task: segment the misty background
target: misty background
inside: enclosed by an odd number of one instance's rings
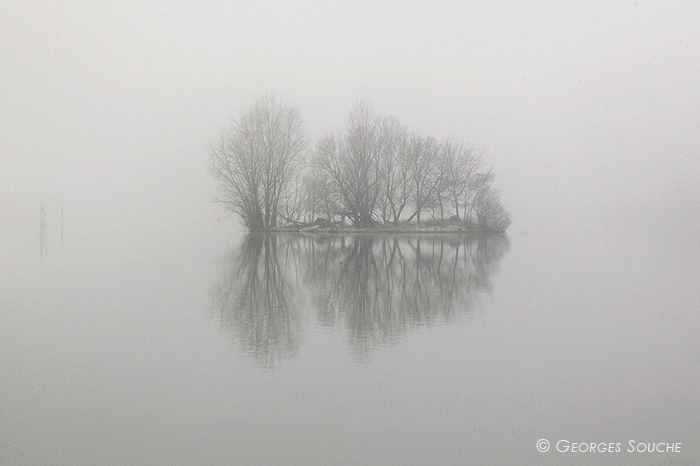
[[[272,94],[301,109],[312,142],[345,128],[348,109],[360,98],[370,99],[379,115],[395,115],[417,132],[464,141],[483,153],[485,162],[493,166],[504,206],[512,213],[514,228],[535,232],[544,229],[612,228],[624,215],[644,226],[679,235],[692,246],[699,223],[700,122],[700,23],[700,6],[687,2],[533,2],[526,5],[506,2],[410,2],[305,2],[207,2],[92,4],[88,2],[2,3],[0,12],[4,25],[0,32],[0,240],[8,245],[37,240],[39,200],[45,197],[50,225],[64,208],[65,247],[130,240],[136,252],[144,240],[158,234],[166,241],[189,236],[196,242],[239,224],[211,202],[216,187],[207,170],[211,145],[238,112],[262,94]]]
[[[539,454],[536,439],[683,441],[683,454],[661,460],[698,463],[700,364],[697,359],[700,258],[700,4],[674,1],[472,2],[77,2],[24,2],[0,1],[0,385],[0,456],[19,464],[85,464],[264,463],[419,463],[598,464],[599,456]],[[246,297],[243,278],[278,276],[246,266],[267,248],[245,248],[243,223],[214,202],[217,181],[209,174],[210,148],[240,111],[265,94],[300,108],[311,142],[346,129],[348,112],[359,98],[371,101],[378,116],[396,115],[411,131],[470,144],[493,169],[503,205],[513,217],[504,245],[489,263],[487,286],[456,304],[448,326],[433,301],[417,307],[428,319],[411,319],[410,306],[395,306],[399,332],[361,333],[349,324],[381,321],[357,318],[351,276],[372,280],[363,264],[382,260],[383,239],[357,241],[365,255],[351,255],[350,241],[279,237],[280,255],[269,254],[271,265],[289,266],[285,292],[300,290],[298,306],[289,305],[290,356],[269,372],[257,369],[258,341],[239,337],[261,328],[221,305],[222,288]],[[437,300],[444,278],[427,266],[406,289]],[[392,308],[381,299],[405,296],[387,287],[364,296],[383,319]],[[359,365],[353,355],[354,335],[369,335],[371,361]],[[660,456],[619,455],[630,464],[657,464]],[[40,206],[46,213],[46,251],[40,249]],[[444,246],[426,238],[423,255]],[[452,285],[463,292],[467,266]],[[416,274],[418,261],[406,260],[406,270]],[[413,240],[404,241],[402,251],[412,251]]]

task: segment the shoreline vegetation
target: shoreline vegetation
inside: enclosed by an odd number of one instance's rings
[[[455,219],[440,221],[430,220],[420,223],[378,224],[373,226],[363,227],[347,224],[337,221],[329,221],[322,218],[312,223],[292,223],[272,228],[254,231],[256,233],[292,233],[315,234],[353,234],[357,233],[380,234],[465,234],[504,234],[506,229],[487,229]]]
[[[322,228],[311,227],[303,228],[296,228],[292,226],[284,226],[261,230],[250,231],[251,234],[283,233],[306,234],[328,235],[345,234],[433,234],[437,235],[442,234],[456,235],[483,234],[506,234],[505,230],[492,230],[468,229],[456,226],[432,227],[418,225],[414,228],[398,228],[394,227],[382,228],[365,228],[359,227],[331,228]]]
[[[266,96],[256,100],[253,106],[242,110],[239,116],[211,148],[210,172],[219,182],[218,201],[241,218],[250,232],[357,233],[361,232],[432,233],[505,232],[511,222],[510,216],[500,202],[500,195],[493,185],[495,174],[485,164],[481,155],[467,144],[450,139],[441,140],[410,131],[396,116],[377,116],[368,101],[359,101],[349,112],[346,132],[342,134],[329,134],[311,146],[298,108],[283,103],[274,97]]]

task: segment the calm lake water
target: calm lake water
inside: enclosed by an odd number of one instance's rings
[[[118,236],[67,236],[63,247],[56,236],[41,248],[34,231],[26,238],[3,236],[0,274],[0,463],[9,465],[178,464],[410,465],[487,464],[700,464],[700,257],[695,233],[676,235],[632,218],[617,218],[604,227],[545,229],[515,221],[507,236],[373,235],[328,236],[274,235],[245,236],[222,227],[215,233],[149,231]],[[681,443],[680,453],[628,452],[629,442]],[[557,441],[561,450],[576,443],[617,443],[621,452],[557,452]],[[546,454],[536,450],[540,438],[552,445]]]

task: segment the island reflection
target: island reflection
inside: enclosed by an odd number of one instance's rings
[[[273,366],[282,358],[296,354],[299,348],[305,309],[311,310],[319,325],[347,329],[352,350],[362,360],[375,348],[396,342],[412,328],[450,321],[455,316],[473,309],[481,293],[492,290],[491,277],[509,246],[506,235],[330,235],[250,234],[227,258],[222,279],[213,289],[213,307],[221,324],[233,334],[244,349],[266,366]]]

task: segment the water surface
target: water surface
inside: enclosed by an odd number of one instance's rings
[[[1,455],[4,464],[596,464],[693,464],[700,460],[699,362],[696,356],[700,300],[697,246],[690,235],[667,236],[632,219],[620,219],[608,226],[537,231],[536,222],[516,222],[507,236],[315,236],[231,234],[223,225],[173,235],[145,234],[101,241],[88,235],[78,242],[67,237],[64,249],[49,240],[41,255],[36,235],[3,243],[0,283]],[[589,454],[538,453],[534,445],[541,438],[574,442],[621,442],[624,451],[628,441],[683,442],[681,454]]]

